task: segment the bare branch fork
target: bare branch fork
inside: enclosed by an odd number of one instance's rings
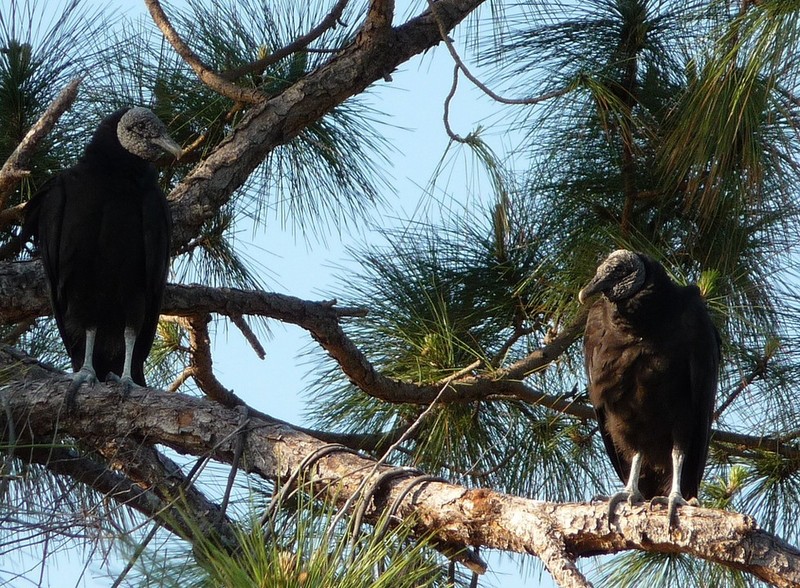
[[[665,509],[652,510],[647,506],[622,505],[610,529],[606,503],[560,504],[526,499],[484,489],[470,489],[443,482],[426,482],[401,499],[396,516],[402,519],[412,517],[418,534],[430,533],[444,544],[470,545],[538,555],[561,586],[588,586],[573,564],[575,558],[594,553],[611,553],[632,549],[662,553],[684,553],[747,571],[776,586],[800,586],[800,551],[759,528],[751,518],[735,513],[682,506],[678,524],[670,531]],[[63,378],[54,379],[34,361],[20,362],[19,355],[0,350],[0,366],[10,375],[2,392],[15,421],[40,438],[51,438],[56,432],[81,438],[101,435],[108,439],[131,437],[165,445],[179,452],[206,456],[230,464],[236,451],[241,414],[206,400],[148,390],[134,390],[128,400],[120,403],[114,386],[99,385],[79,391],[75,413],[58,416],[69,382]],[[326,445],[287,424],[267,417],[251,417],[241,459],[250,471],[272,481],[297,470],[306,457]],[[334,452],[318,459],[314,468],[305,474],[317,492],[342,506],[364,483],[364,479],[382,475],[391,468],[350,452]],[[399,497],[408,480],[387,478],[373,502],[374,508],[365,512],[366,521],[376,523],[381,513]]]

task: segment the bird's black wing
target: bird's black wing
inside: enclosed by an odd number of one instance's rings
[[[167,202],[154,178],[152,184],[143,196],[142,218],[143,222],[143,241],[145,257],[145,312],[141,328],[138,334],[134,350],[132,376],[133,380],[141,385],[145,385],[143,366],[152,346],[157,328],[164,288],[169,267],[170,257],[169,253],[171,226],[171,220]]]
[[[68,187],[67,171],[51,178],[35,193],[25,207],[25,218],[22,235],[25,240],[32,237],[41,258],[47,278],[53,313],[62,339],[74,369],[78,369],[83,361],[83,341],[68,329],[65,321],[66,301],[63,292],[63,278],[61,269],[62,236]]]
[[[692,343],[690,348],[689,365],[689,379],[694,430],[691,435],[689,444],[686,448],[684,471],[681,482],[684,497],[696,497],[703,474],[708,451],[720,360],[720,336],[709,315],[706,307],[696,287],[692,287],[693,300],[687,306],[684,324],[691,336]]]
[[[596,362],[605,362],[610,352],[607,348],[609,341],[603,336],[608,334],[604,324],[605,300],[598,300],[590,310],[587,320],[584,339],[584,359],[587,376],[589,380],[589,390],[590,398],[595,410],[599,431],[607,453],[617,474],[625,484],[630,472],[630,462],[619,453],[614,443],[606,423],[606,412],[604,408],[603,383],[595,380],[596,376],[603,371],[603,365],[596,365]]]
[[[623,457],[618,451],[606,426],[606,417],[604,408],[595,408],[595,412],[598,424],[598,429],[600,433],[607,453],[616,472],[623,483],[627,484],[628,479],[630,472],[631,463]]]

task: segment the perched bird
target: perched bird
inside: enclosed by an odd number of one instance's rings
[[[102,121],[77,164],[52,177],[26,204],[22,239],[34,238],[45,268],[54,315],[74,371],[72,393],[84,382],[91,384],[110,375],[124,384],[126,392],[134,384],[145,386],[143,366],[154,339],[169,264],[170,216],[165,197],[159,186],[156,168],[152,162],[165,151],[180,157],[181,149],[169,136],[165,125],[147,108],[135,107],[118,110]]]
[[[609,500],[609,521],[616,505],[624,499],[632,503],[646,499],[667,500],[670,526],[678,506],[697,496],[707,456],[720,359],[720,339],[697,286],[680,286],[672,282],[662,265],[645,255],[625,250],[616,250],[599,266],[594,277],[578,294],[581,303],[594,294],[603,294],[589,309],[584,341],[585,364],[589,382],[589,394],[596,413],[602,438],[615,470],[626,486]]]

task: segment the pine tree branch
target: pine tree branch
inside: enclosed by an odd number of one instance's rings
[[[190,66],[202,83],[215,92],[236,102],[242,102],[248,104],[253,104],[265,101],[268,96],[257,90],[240,87],[227,80],[208,66],[204,64],[197,54],[191,50],[172,25],[158,0],[144,0],[154,22],[158,26],[165,38],[182,59]]]
[[[36,122],[28,131],[0,169],[0,228],[6,227],[9,221],[18,221],[18,218],[3,218],[8,198],[20,179],[28,173],[26,168],[32,156],[40,141],[50,133],[60,118],[71,106],[76,98],[81,79],[74,79],[62,90]]]
[[[443,482],[426,482],[402,499],[396,515],[401,518],[413,517],[417,534],[432,533],[435,539],[447,544],[476,545],[508,551],[538,555],[561,586],[588,585],[570,563],[577,557],[635,549],[658,553],[684,553],[748,572],[776,586],[800,586],[800,551],[759,528],[751,518],[736,513],[691,507],[680,508],[677,525],[670,530],[666,509],[622,504],[610,526],[605,503],[558,504],[520,498],[485,489],[470,489]],[[166,445],[180,452],[209,457],[229,464],[234,456],[240,413],[203,399],[143,389],[132,391],[129,398],[120,403],[115,387],[98,384],[92,389],[82,388],[77,395],[77,410],[57,417],[70,383],[64,378],[55,378],[34,361],[19,362],[19,356],[0,350],[0,367],[8,375],[3,393],[15,419],[38,437],[52,436],[56,430],[72,436],[113,439],[128,436]],[[283,422],[271,418],[252,417],[242,457],[247,470],[272,481],[296,470],[306,457],[325,445]],[[365,482],[365,476],[380,476],[392,467],[376,466],[373,460],[348,452],[332,452],[317,460],[306,476],[316,492],[343,506]],[[373,523],[400,496],[409,479],[388,478],[373,495],[374,507],[365,512],[365,520]]]
[[[437,20],[427,11],[396,27],[377,27],[376,32],[359,35],[354,43],[333,56],[330,61],[311,72],[269,100],[254,105],[231,132],[169,195],[173,220],[172,251],[178,251],[198,235],[203,224],[219,210],[243,184],[274,148],[290,141],[309,125],[317,121],[347,99],[360,93],[377,80],[384,79],[398,66],[440,42],[439,24],[447,30],[452,29],[485,0],[440,0],[437,4]],[[370,23],[378,25],[389,18],[391,3],[384,1],[372,3],[377,15]]]
[[[219,75],[225,80],[233,81],[249,74],[261,73],[269,66],[294,53],[302,50],[328,30],[334,28],[341,17],[349,0],[338,0],[331,11],[319,24],[306,34],[301,36],[294,41],[264,57],[251,63],[227,70]]]
[[[336,307],[335,301],[312,302],[281,294],[225,288],[168,284],[162,313],[180,316],[195,316],[199,313],[215,313],[226,316],[252,315],[270,318],[302,327],[338,362],[343,372],[367,394],[387,402],[429,405],[440,392],[440,385],[422,386],[390,379],[379,372],[346,334],[340,324],[342,318],[366,316],[366,310]],[[467,375],[452,382],[440,398],[441,403],[505,400],[514,399],[541,406],[585,420],[592,420],[596,417],[591,406],[568,398],[548,394],[525,384],[522,380],[526,375],[544,368],[559,357],[582,332],[585,312],[546,344],[506,369],[476,376]],[[0,263],[0,323],[14,323],[49,314],[50,310],[43,272],[38,262]],[[714,429],[712,433],[712,441],[746,449],[768,451],[793,459],[800,458],[800,448],[776,436],[755,436]],[[361,449],[372,449],[383,444],[389,436],[381,434],[356,435],[325,433],[326,439]],[[245,404],[232,393],[222,404],[231,408]]]

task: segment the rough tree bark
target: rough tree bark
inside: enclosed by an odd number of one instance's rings
[[[406,496],[396,513],[399,518],[412,517],[418,534],[432,533],[444,545],[482,546],[539,556],[560,586],[588,586],[575,564],[577,557],[635,549],[663,553],[685,553],[746,571],[776,586],[800,586],[800,551],[758,527],[751,518],[736,513],[682,506],[676,526],[670,530],[666,509],[651,510],[649,506],[621,506],[613,523],[609,524],[606,502],[566,504],[552,503],[506,495],[489,489],[470,489],[449,483],[427,481]],[[0,367],[7,376],[0,397],[13,419],[14,429],[41,439],[67,434],[82,439],[92,439],[94,444],[122,438],[137,442],[165,445],[180,453],[206,457],[229,464],[233,460],[240,426],[240,413],[204,399],[150,390],[134,390],[126,402],[119,402],[119,388],[100,384],[91,389],[82,388],[76,397],[77,409],[68,413],[62,410],[69,381],[8,349],[0,350]],[[286,479],[308,457],[326,444],[282,422],[265,416],[254,416],[248,422],[240,468],[269,480]],[[304,475],[315,490],[341,505],[390,468],[343,449],[318,458]],[[367,520],[375,523],[381,512],[398,499],[414,476],[411,472],[407,478],[389,477],[373,494]]]

